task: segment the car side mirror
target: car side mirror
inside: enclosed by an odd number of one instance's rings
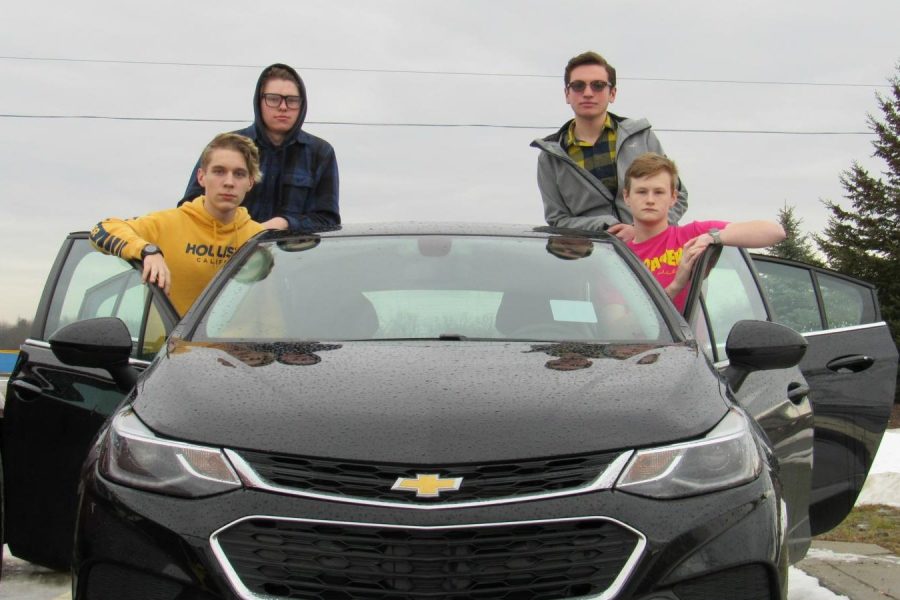
[[[132,351],[132,339],[127,327],[121,319],[113,317],[101,317],[76,322],[63,327],[50,336],[49,341],[53,355],[66,365],[105,369],[110,374],[120,390],[126,393],[133,387],[137,379],[137,371],[130,366],[129,361]]]
[[[735,323],[728,335],[725,351],[729,361],[725,376],[734,391],[738,391],[749,374],[756,371],[790,368],[796,366],[805,354],[807,343],[803,336],[792,329],[782,325],[766,321],[743,320]]]

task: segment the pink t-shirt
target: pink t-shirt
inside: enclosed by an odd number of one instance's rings
[[[695,221],[683,226],[671,225],[664,231],[649,239],[639,243],[629,242],[628,247],[643,261],[645,265],[664,288],[670,284],[674,279],[683,254],[683,247],[686,242],[714,228],[723,229],[727,226],[729,222],[719,221]],[[679,311],[683,309],[689,288],[685,287],[672,301]]]

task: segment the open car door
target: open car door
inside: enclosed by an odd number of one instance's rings
[[[813,414],[808,395],[810,388],[799,367],[750,373],[745,385],[737,392],[732,391],[735,399],[755,420],[768,438],[778,461],[778,474],[787,511],[786,530],[791,561],[801,558],[807,551],[810,541],[809,506],[813,467]],[[748,256],[738,248],[711,246],[698,261],[691,283],[684,314],[703,350],[722,374],[729,365],[725,350],[726,342],[734,324],[744,319],[768,321],[767,307],[759,290],[757,279]]]
[[[67,366],[54,357],[48,340],[57,329],[70,323],[99,316],[119,317],[127,326],[132,338],[131,365],[140,371],[147,367],[177,322],[177,314],[159,289],[141,284],[141,273],[127,262],[92,250],[85,234],[72,234],[65,241],[46,283],[30,337],[22,346],[19,360],[10,378],[3,422],[3,455],[6,520],[6,541],[15,556],[50,567],[66,568],[71,560],[78,487],[82,463],[97,432],[125,396],[105,370]]]
[[[886,427],[894,400],[897,374],[898,352],[888,327],[882,319],[874,286],[829,270],[769,256],[753,255],[753,260],[773,321],[789,326],[803,334],[809,345],[800,366],[809,384],[815,423],[815,459],[810,514],[813,535],[830,530],[842,521],[851,510],[863,485]]]
[[[723,364],[725,336],[735,320],[742,318],[764,318],[788,326],[803,334],[809,345],[800,366],[806,383],[798,382],[787,394],[795,403],[807,392],[812,407],[814,427],[814,461],[809,502],[809,528],[812,536],[832,529],[850,513],[861,490],[886,427],[895,396],[898,354],[891,333],[882,318],[873,285],[821,268],[767,256],[755,255],[733,248],[709,250],[695,272],[684,313],[699,339],[705,340],[706,349],[717,365]],[[775,432],[756,411],[752,411],[771,437]]]

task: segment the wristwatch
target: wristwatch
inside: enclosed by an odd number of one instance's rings
[[[707,231],[707,233],[712,239],[712,245],[723,245],[722,241],[720,237],[720,230],[717,228],[712,228]]]
[[[161,249],[157,246],[153,244],[146,244],[141,251],[141,260],[145,259],[148,255],[152,255],[157,254],[162,255]]]

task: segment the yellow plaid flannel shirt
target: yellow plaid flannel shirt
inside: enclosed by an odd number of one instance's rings
[[[605,185],[615,198],[618,190],[618,184],[616,168],[616,138],[617,134],[615,123],[607,113],[603,131],[600,136],[593,145],[579,140],[575,136],[575,120],[570,123],[565,140],[565,148],[569,157],[581,167],[587,170]]]

